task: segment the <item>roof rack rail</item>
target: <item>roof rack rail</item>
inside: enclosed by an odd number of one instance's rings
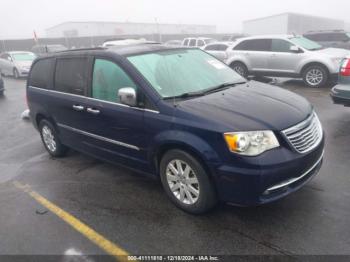
[[[89,48],[84,48],[70,49],[62,51],[58,51],[57,53],[68,52],[83,51],[101,50],[105,50],[108,48],[102,47],[93,47]]]

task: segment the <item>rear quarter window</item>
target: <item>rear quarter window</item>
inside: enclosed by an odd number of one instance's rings
[[[54,64],[55,59],[44,59],[36,62],[32,67],[30,75],[28,79],[28,85],[34,87],[45,89],[52,89],[51,81],[52,77],[53,70]]]
[[[55,90],[66,93],[74,94],[79,95],[85,95],[86,93],[88,81],[88,66],[89,61],[87,57],[76,57],[72,58],[61,58],[57,59],[55,77]]]

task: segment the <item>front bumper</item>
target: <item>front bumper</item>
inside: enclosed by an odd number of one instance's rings
[[[260,168],[240,168],[230,165],[224,165],[219,167],[216,171],[216,176],[217,189],[220,200],[242,206],[252,206],[264,204],[275,201],[286,196],[302,187],[316,175],[321,167],[323,159],[324,141],[324,136],[319,146],[312,151],[306,154],[301,154],[293,152],[285,148],[279,148],[270,153],[271,157],[267,157],[269,161],[259,160]]]
[[[332,88],[330,95],[334,103],[334,104],[338,104],[346,106],[350,106],[350,84],[348,85],[339,84]]]

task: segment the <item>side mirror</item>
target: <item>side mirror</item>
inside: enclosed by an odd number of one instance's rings
[[[137,106],[137,97],[135,89],[131,87],[127,87],[119,89],[118,94],[118,96],[120,103],[133,107]]]
[[[293,53],[300,53],[303,51],[301,49],[294,45],[290,47],[290,51]]]

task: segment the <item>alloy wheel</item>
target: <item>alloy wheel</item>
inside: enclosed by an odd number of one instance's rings
[[[184,204],[191,205],[197,202],[199,198],[200,190],[199,186],[199,182],[195,173],[189,164],[181,160],[175,159],[170,162],[167,166],[166,171],[166,178],[170,189],[173,194],[180,202]]]
[[[46,146],[51,152],[55,152],[57,147],[56,144],[52,130],[47,126],[45,124],[42,129],[42,134],[44,142]]]
[[[310,70],[309,70],[306,75],[306,79],[307,83],[311,86],[317,86],[322,83],[323,79],[324,79],[324,75],[322,71],[319,69],[315,68]]]
[[[239,75],[244,76],[245,74],[245,70],[242,66],[238,65],[234,66],[233,68]]]

